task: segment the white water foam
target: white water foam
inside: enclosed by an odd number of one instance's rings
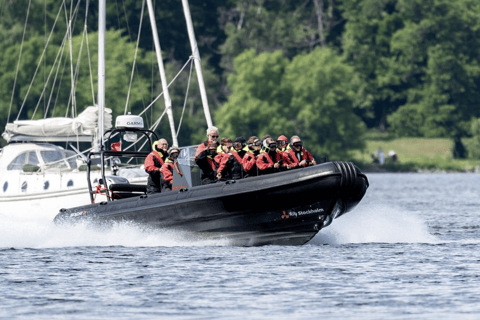
[[[331,225],[319,232],[309,243],[314,245],[331,244],[366,243],[438,243],[438,239],[429,233],[428,227],[424,220],[417,214],[400,209],[377,205],[367,205],[356,209],[334,220]]]
[[[109,246],[146,247],[163,246],[167,247],[176,246],[216,246],[229,245],[227,240],[208,240],[193,238],[188,234],[172,230],[145,230],[135,224],[122,223],[110,227],[100,228],[86,224],[68,225],[54,225],[51,212],[44,212],[44,208],[38,207],[25,212],[12,213],[12,208],[5,210],[0,209],[0,248],[46,248],[88,246]]]

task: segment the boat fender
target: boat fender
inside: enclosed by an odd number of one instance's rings
[[[182,192],[187,192],[188,190],[188,188],[180,188],[179,191]]]
[[[104,201],[100,202],[100,205],[106,205],[109,203],[107,201]]]
[[[224,183],[229,184],[237,183],[236,182],[236,180],[228,180]]]
[[[140,199],[145,199],[149,196],[145,195],[142,195],[141,194]]]

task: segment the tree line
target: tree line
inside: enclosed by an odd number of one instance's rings
[[[331,158],[351,156],[351,152],[365,148],[364,134],[367,129],[378,128],[401,137],[448,137],[454,141],[456,157],[480,157],[478,150],[466,150],[461,140],[472,136],[480,148],[479,128],[480,42],[480,1],[469,0],[189,0],[199,48],[211,111],[222,136],[298,134],[316,155],[327,155]],[[96,100],[97,28],[98,10],[96,1],[68,1],[59,6],[59,0],[1,0],[0,8],[0,112],[6,116],[11,108],[10,121],[14,120],[22,109],[19,119],[73,115]],[[115,117],[126,109],[138,114],[161,91],[147,11],[143,1],[116,0],[107,2],[106,74],[106,105],[113,109]],[[168,79],[173,79],[191,54],[182,7],[179,0],[165,0],[155,2],[156,18]],[[195,144],[203,139],[206,125],[196,79],[192,77],[189,84],[190,65],[169,88],[177,124],[183,113],[179,139],[181,145]],[[164,110],[161,98],[145,115],[147,124],[153,123]],[[72,23],[72,54],[68,42],[62,48],[70,16]],[[168,138],[170,133],[166,119],[161,122],[158,133]],[[75,109],[70,95],[72,76],[76,87]],[[8,117],[1,117],[0,126],[5,126]],[[47,41],[49,45],[42,58],[42,53]],[[85,27],[88,31],[88,42],[84,35]],[[15,77],[20,51],[21,60]],[[90,74],[88,59],[94,70]],[[133,68],[134,55],[138,58]],[[47,38],[53,28],[52,38]]]

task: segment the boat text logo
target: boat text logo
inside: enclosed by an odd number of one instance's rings
[[[324,211],[324,209],[322,208],[318,208],[316,209],[312,209],[301,211],[290,211],[288,214],[293,217],[294,217],[311,214],[319,213],[323,213]]]

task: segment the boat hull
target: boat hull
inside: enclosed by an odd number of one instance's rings
[[[57,223],[68,223],[78,221],[89,221],[94,223],[107,224],[118,222],[130,221],[153,228],[165,228],[188,232],[192,236],[204,239],[227,239],[231,244],[248,246],[273,244],[284,245],[300,245],[307,242],[324,227],[329,225],[333,219],[353,209],[363,197],[368,187],[368,179],[352,163],[330,162],[321,165],[235,181],[230,181],[165,193],[137,197],[61,210],[55,219]]]

